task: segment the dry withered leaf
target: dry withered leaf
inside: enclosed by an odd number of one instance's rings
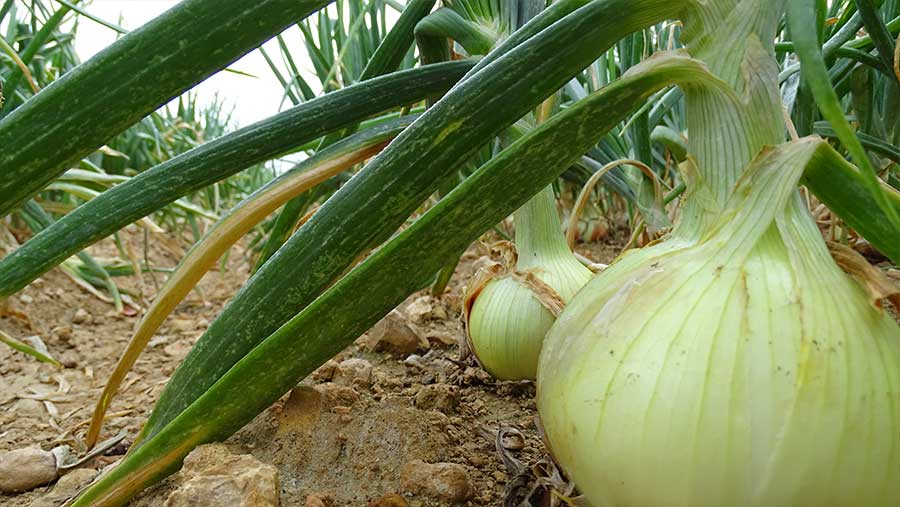
[[[896,308],[900,309],[900,289],[885,276],[881,271],[870,264],[866,258],[851,248],[838,243],[828,242],[827,244],[832,256],[837,264],[848,274],[864,287],[870,295],[871,303],[879,309],[883,307],[882,300],[886,299],[892,303]]]

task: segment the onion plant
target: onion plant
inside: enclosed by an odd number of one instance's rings
[[[174,104],[156,111],[108,141],[97,150],[75,163],[16,211],[5,225],[19,238],[41,231],[55,220],[55,216],[65,214],[113,186],[176,155],[221,135],[230,129],[230,120],[218,99],[206,106],[198,104],[196,95],[188,93]],[[81,63],[73,47],[79,24],[79,15],[84,13],[75,2],[54,7],[41,2],[5,2],[0,12],[4,53],[0,58],[0,80],[5,81],[5,92],[9,100],[4,100],[0,116],[7,114]],[[199,220],[216,219],[221,208],[235,204],[272,177],[261,165],[245,170],[239,177],[223,181],[199,193],[186,196],[140,222],[157,239],[163,227],[175,233],[189,225],[199,234]],[[124,244],[117,235],[116,241],[123,258],[130,261],[130,268],[114,270],[97,262],[85,251],[77,252],[78,260],[70,259],[60,264],[63,272],[84,288],[104,300],[109,300],[121,311],[125,303],[135,308],[141,305],[120,290],[111,277],[142,271],[125,251]],[[145,266],[144,270],[157,270],[151,266]]]
[[[95,411],[92,441],[119,378],[176,301],[228,244],[310,184],[372,158],[279,246],[221,312],[173,375],[126,458],[71,502],[75,505],[119,505],[175,470],[194,446],[227,438],[457,259],[471,242],[525,204],[552,210],[550,184],[617,167],[607,186],[628,196],[654,243],[628,252],[574,296],[550,329],[537,366],[538,403],[551,451],[593,505],[849,505],[895,505],[898,498],[900,331],[865,289],[835,264],[808,209],[814,198],[832,210],[831,227],[864,238],[894,262],[900,262],[900,195],[894,187],[897,117],[888,114],[900,96],[887,68],[885,39],[896,36],[900,2],[794,0],[560,0],[551,4],[526,0],[447,1],[439,9],[415,0],[363,63],[332,63],[322,83],[326,94],[313,98],[297,80],[297,105],[269,119],[205,143],[99,195],[62,218],[0,261],[0,295],[8,296],[79,250],[169,203],[262,161],[317,143],[313,158],[233,208],[189,254],[164,291],[167,297],[148,313]],[[314,13],[324,3],[266,1],[223,9],[221,0],[187,0],[157,20],[123,38],[0,121],[0,155],[2,211],[14,209],[71,163],[169,98],[304,16]],[[102,127],[86,121],[101,115],[101,76],[128,76],[111,94],[115,114]],[[330,88],[332,77],[363,68],[355,85]],[[441,199],[398,234],[398,230],[436,192]],[[845,259],[841,267],[866,280],[875,274]],[[57,154],[36,153],[36,144],[64,140]],[[415,39],[419,66],[399,71],[412,46]],[[414,118],[393,117],[424,100],[427,108]],[[292,230],[300,213],[285,209],[283,222]]]

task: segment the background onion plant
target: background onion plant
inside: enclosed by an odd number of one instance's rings
[[[187,0],[80,64],[60,23],[74,14],[69,7],[34,3],[24,22],[14,13],[21,3],[7,0],[0,7],[0,20],[9,19],[0,59],[6,101],[0,121],[0,209],[7,227],[27,226],[34,235],[0,259],[0,297],[8,297],[54,266],[65,265],[117,295],[110,271],[81,251],[135,221],[152,219],[191,228],[197,241],[144,315],[97,406],[88,439],[93,445],[101,434],[104,413],[122,378],[166,315],[230,246],[252,231],[259,258],[252,277],[212,323],[176,371],[126,458],[72,502],[76,505],[118,505],[174,471],[194,446],[227,438],[418,289],[442,290],[465,248],[543,190],[568,197],[598,178],[604,185],[585,189],[597,216],[625,211],[632,236],[629,247],[655,245],[625,259],[645,258],[662,249],[698,243],[717,222],[710,210],[749,214],[734,193],[751,192],[746,181],[766,172],[749,163],[769,167],[764,146],[779,146],[771,157],[790,159],[797,172],[783,175],[788,195],[801,183],[803,200],[831,241],[857,247],[866,245],[900,264],[900,0],[557,0],[410,0],[406,5],[382,0]],[[218,105],[202,111],[189,94],[172,110],[155,110],[274,36],[281,54],[264,54],[284,89],[285,111],[254,124],[232,131]],[[310,157],[275,179],[259,164],[301,150]],[[575,216],[569,221],[570,239],[590,231]],[[301,51],[312,61],[316,82],[297,65]],[[291,24],[300,28],[301,42],[279,34]],[[733,12],[757,13],[736,21]]]

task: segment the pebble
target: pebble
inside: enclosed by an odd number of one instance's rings
[[[461,465],[453,463],[440,463],[430,464],[420,460],[414,460],[405,464],[401,471],[401,487],[406,492],[423,495],[447,502],[462,502],[472,497],[473,491],[466,468]]]
[[[424,295],[415,299],[405,308],[405,312],[413,322],[420,324],[430,320],[445,320],[449,317],[440,300],[428,295]]]
[[[444,331],[432,331],[426,336],[433,345],[439,347],[448,347],[454,345],[459,345],[461,339],[455,334]]]
[[[313,434],[322,411],[322,396],[321,392],[309,386],[301,385],[293,389],[281,409],[278,421],[278,432],[288,432],[294,434]]]
[[[180,333],[190,333],[197,329],[197,324],[195,320],[191,319],[184,319],[177,318],[171,319],[168,323],[168,327]]]
[[[280,507],[278,472],[275,467],[261,462],[249,454],[233,454],[224,444],[209,444],[198,447],[185,458],[181,476],[185,479],[180,486],[169,495],[165,502],[164,507],[210,507],[226,505],[232,507]]]
[[[306,507],[330,507],[334,505],[332,496],[326,493],[314,493],[307,496],[305,504]]]
[[[68,351],[63,353],[56,359],[66,368],[77,368],[79,365],[79,355],[74,351]]]
[[[343,361],[339,364],[334,373],[333,378],[335,382],[351,385],[357,384],[366,387],[372,385],[373,371],[372,365],[368,360],[357,358],[352,358]]]
[[[317,369],[312,373],[312,378],[315,380],[324,382],[331,381],[334,377],[337,371],[338,364],[335,360],[329,360]]]
[[[82,308],[78,308],[73,316],[72,321],[75,324],[89,324],[91,321],[91,315]]]
[[[404,360],[404,364],[423,370],[427,367],[425,364],[422,357],[416,354],[412,354]]]
[[[19,298],[20,302],[24,304],[29,304],[33,302],[33,298],[27,294],[23,294],[19,296]]]
[[[30,507],[58,507],[68,500],[73,497],[86,486],[98,475],[98,471],[88,468],[79,468],[69,472],[62,476],[56,484],[48,493],[34,501]]]
[[[49,483],[58,477],[56,460],[52,453],[36,447],[29,447],[6,452],[0,456],[0,492],[8,493],[28,491],[32,489]]]
[[[383,496],[375,500],[368,502],[367,507],[408,507],[408,503],[405,498],[395,493],[391,493]]]
[[[45,413],[44,404],[37,400],[26,398],[21,398],[12,403],[12,411],[22,416],[29,416],[38,417],[42,419]]]
[[[164,347],[164,353],[176,359],[182,359],[189,353],[193,345],[188,339],[182,339],[169,344]]]
[[[428,341],[423,338],[411,327],[405,321],[399,312],[392,311],[368,332],[369,339],[365,344],[367,349],[378,352],[387,352],[399,356],[406,356],[422,349],[430,348]]]
[[[415,407],[421,410],[434,410],[445,413],[450,413],[455,412],[459,404],[459,391],[458,387],[446,384],[429,384],[421,387],[415,397]]]
[[[350,407],[359,400],[359,393],[351,387],[339,385],[334,383],[325,383],[314,387],[321,395],[322,404],[329,409],[338,406]]]
[[[58,326],[51,329],[51,334],[61,341],[67,343],[73,338],[73,330],[71,326],[63,325],[65,326]]]

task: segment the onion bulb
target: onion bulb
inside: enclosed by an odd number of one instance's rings
[[[665,242],[627,254],[588,284],[568,306],[547,335],[538,370],[538,407],[553,454],[594,507],[850,507],[895,507],[900,505],[900,328],[853,279],[838,268],[795,189],[804,164],[822,140],[808,138],[762,151],[744,172],[719,219],[695,242]]]
[[[568,248],[561,230],[552,188],[548,187],[515,213],[517,258],[515,269],[509,270],[499,265],[493,265],[481,273],[469,285],[466,297],[466,318],[469,346],[482,366],[496,378],[504,380],[534,379],[544,337],[565,305],[592,276],[592,272],[580,263]]]

